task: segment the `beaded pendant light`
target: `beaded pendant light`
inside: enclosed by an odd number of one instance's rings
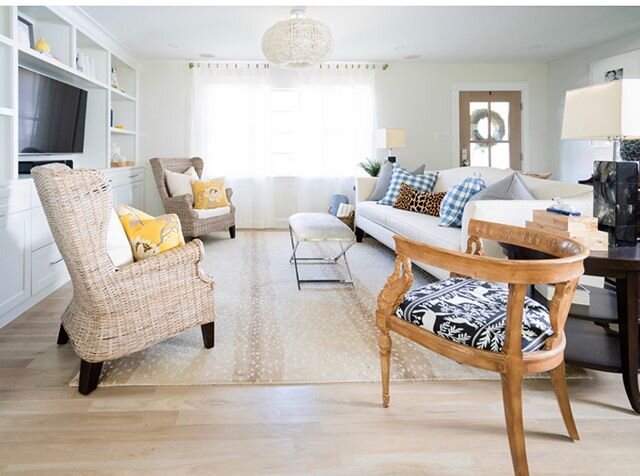
[[[292,9],[290,18],[276,23],[265,32],[262,41],[262,49],[265,56],[270,62],[285,68],[306,68],[322,62],[332,52],[333,42],[331,33],[328,27],[319,21],[304,17],[304,9]]]

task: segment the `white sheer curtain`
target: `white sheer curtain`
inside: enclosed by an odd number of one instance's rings
[[[220,65],[192,68],[191,152],[205,159],[207,176],[224,176],[234,189],[234,201],[237,207],[237,223],[239,227],[262,228],[284,226],[288,215],[297,211],[326,211],[333,193],[352,193],[353,177],[357,171],[357,164],[365,157],[372,157],[375,125],[374,72],[362,69],[317,69],[302,71],[284,71],[252,65]]]

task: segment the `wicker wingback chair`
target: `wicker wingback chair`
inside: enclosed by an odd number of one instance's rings
[[[70,339],[74,350],[81,360],[79,392],[86,395],[94,390],[97,385],[103,362],[115,359],[140,350],[197,325],[202,326],[205,347],[212,348],[214,341],[214,320],[213,281],[201,272],[199,265],[204,253],[202,243],[196,239],[184,246],[147,259],[116,268],[107,254],[107,236],[112,204],[112,192],[108,179],[99,171],[84,169],[72,170],[60,163],[33,168],[32,175],[55,241],[65,261],[73,286],[73,297],[63,316],[57,343],[64,344]]]
[[[397,255],[395,269],[378,298],[376,320],[379,331],[383,407],[389,406],[391,330],[458,363],[500,373],[507,430],[515,475],[522,476],[529,474],[525,445],[522,409],[522,378],[527,373],[550,372],[551,380],[566,428],[572,441],[579,438],[571,410],[565,378],[564,352],[566,344],[564,328],[578,281],[583,272],[583,262],[589,251],[577,241],[540,231],[476,220],[469,222],[469,239],[467,253],[461,253],[420,243],[398,236],[394,237]],[[483,256],[482,238],[536,250],[550,258],[540,260],[505,260]],[[409,292],[413,282],[411,261],[426,264],[451,271],[452,278],[427,285]],[[555,293],[547,309],[527,296],[528,285],[543,283],[555,285]],[[495,283],[509,283],[507,289]]]
[[[231,203],[230,210],[227,214],[205,218],[199,218],[193,207],[193,195],[187,195],[171,197],[167,188],[165,177],[165,170],[184,174],[192,165],[201,179],[205,162],[197,156],[191,158],[155,158],[149,159],[158,190],[161,199],[166,213],[174,213],[178,215],[185,237],[197,237],[211,232],[228,230],[231,238],[235,238],[235,206]],[[230,202],[233,192],[232,188],[226,188],[226,196]]]

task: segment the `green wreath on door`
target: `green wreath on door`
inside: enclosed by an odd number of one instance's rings
[[[492,141],[502,141],[506,132],[505,123],[502,117],[496,111],[490,111],[486,108],[476,110],[471,114],[470,121],[472,128],[471,141],[486,141],[489,139],[481,135],[478,129],[478,125],[481,120],[490,118],[491,129],[490,133]]]

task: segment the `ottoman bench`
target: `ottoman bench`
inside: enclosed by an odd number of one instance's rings
[[[347,260],[346,253],[355,242],[355,236],[352,230],[335,216],[327,213],[296,213],[288,218],[292,250],[290,262],[294,264],[298,288],[301,289],[301,283],[311,283],[332,282],[355,285],[354,284]],[[337,264],[342,257],[350,280],[334,279],[300,279],[299,264],[305,263],[314,264]],[[339,244],[341,252],[334,257],[308,257],[302,258],[297,256],[299,245],[304,242],[334,242]]]

